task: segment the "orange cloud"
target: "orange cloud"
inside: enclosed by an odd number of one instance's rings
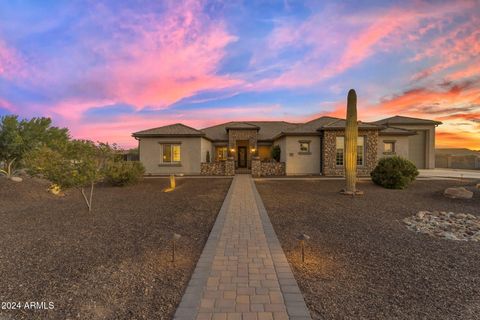
[[[448,147],[455,148],[463,147],[468,148],[474,150],[480,150],[480,133],[470,132],[466,131],[462,132],[445,132],[438,129],[436,135],[436,144],[437,148],[444,148]]]

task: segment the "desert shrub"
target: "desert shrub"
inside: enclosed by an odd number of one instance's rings
[[[106,182],[115,186],[123,186],[136,183],[142,177],[145,172],[143,165],[139,162],[135,161],[116,161],[107,163],[105,170],[105,180]]]
[[[280,161],[281,155],[281,149],[279,145],[275,145],[271,150],[271,157],[278,162]]]
[[[46,146],[53,150],[58,150],[67,144],[69,137],[68,129],[53,127],[50,118],[33,118],[29,120],[24,119],[20,119],[15,115],[0,116],[0,173],[9,177],[14,176],[17,169],[23,168],[26,155],[31,152],[41,147]]]
[[[415,180],[419,173],[415,165],[409,160],[396,156],[393,157],[387,157],[380,160],[375,168],[371,173],[372,181],[377,184],[386,188],[393,189],[405,189],[409,184]]]

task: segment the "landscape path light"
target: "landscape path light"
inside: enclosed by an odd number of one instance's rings
[[[176,233],[173,233],[172,240],[172,262],[175,262],[175,255],[176,245],[176,241],[178,241],[181,237],[181,235]]]
[[[297,236],[297,239],[300,243],[301,248],[302,262],[303,264],[305,261],[305,241],[309,240],[310,238],[310,236],[306,234],[301,234]]]

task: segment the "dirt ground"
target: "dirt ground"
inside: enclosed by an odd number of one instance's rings
[[[474,188],[473,181],[417,181],[407,190],[390,190],[379,187],[368,181],[359,183],[359,188],[365,192],[364,196],[354,198],[338,194],[344,182],[340,181],[272,181],[260,180],[256,183],[272,222],[314,319],[480,319],[480,242],[464,242],[439,239],[407,230],[401,220],[421,210],[438,210],[472,214],[480,216],[480,192]],[[442,194],[445,187],[466,185],[475,194],[472,200],[446,199]],[[297,237],[301,232],[312,237],[307,243],[307,261],[302,265]]]
[[[96,188],[93,203],[93,213],[88,212],[79,191],[73,190],[60,198],[46,193],[47,184],[40,180],[30,178],[18,184],[2,178],[0,182],[0,263],[0,319],[171,319],[200,255],[232,179],[178,179],[176,191],[168,193],[161,192],[168,185],[168,179],[146,179],[137,185],[122,188],[102,186]],[[171,238],[173,232],[182,234],[177,246],[176,263],[171,262]]]

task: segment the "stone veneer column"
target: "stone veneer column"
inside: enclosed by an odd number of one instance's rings
[[[324,132],[323,147],[324,157],[322,165],[323,167],[323,174],[327,176],[344,176],[344,166],[336,166],[336,137],[345,135],[344,130],[329,130]],[[364,166],[357,166],[357,176],[369,176],[371,171],[375,168],[377,161],[378,135],[378,130],[359,130],[359,136],[365,136],[365,145]]]

